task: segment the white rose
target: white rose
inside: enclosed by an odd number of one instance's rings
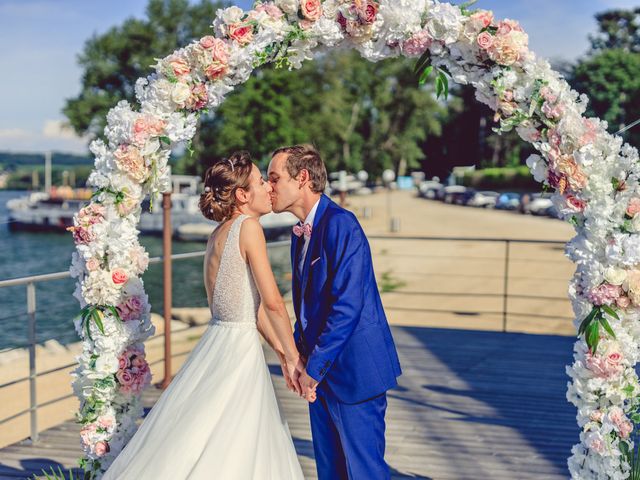
[[[631,229],[635,232],[640,232],[640,215],[635,215],[631,221]]]
[[[613,267],[608,267],[604,272],[604,277],[606,281],[613,285],[622,285],[626,278],[626,270]]]
[[[276,0],[275,3],[278,7],[286,13],[292,15],[297,14],[299,5],[298,0]]]
[[[242,9],[236,6],[232,6],[222,10],[218,10],[217,15],[218,18],[222,19],[224,23],[228,24],[240,22],[244,13]]]
[[[173,101],[177,104],[182,106],[191,95],[191,89],[187,84],[182,82],[177,82],[174,86],[171,93],[171,97]]]

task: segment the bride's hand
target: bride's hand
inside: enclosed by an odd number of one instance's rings
[[[285,357],[282,355],[278,355],[280,362],[281,370],[283,374],[288,390],[295,393],[296,391],[290,374],[287,367],[287,363]]]
[[[302,395],[302,389],[299,382],[299,378],[301,374],[304,370],[304,364],[299,355],[294,358],[286,358],[286,366],[289,377],[290,376],[295,392],[300,396]]]

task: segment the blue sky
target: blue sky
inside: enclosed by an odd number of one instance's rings
[[[40,152],[49,149],[81,153],[86,152],[86,142],[60,127],[65,119],[61,112],[65,99],[77,95],[80,89],[81,70],[75,61],[86,40],[95,34],[100,34],[130,17],[144,17],[147,0],[0,0],[0,36],[2,71],[0,79],[0,151]],[[530,35],[530,48],[541,56],[552,59],[573,60],[585,52],[588,46],[587,35],[595,31],[594,13],[613,8],[631,8],[640,6],[640,0],[479,0],[475,7],[493,10],[496,16],[518,19]],[[246,10],[252,4],[252,0],[240,0],[235,3]]]

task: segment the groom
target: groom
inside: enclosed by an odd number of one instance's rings
[[[401,374],[399,360],[377,288],[368,241],[355,216],[323,195],[327,177],[326,170],[317,150],[309,144],[278,148],[272,155],[268,171],[269,181],[273,187],[272,200],[274,212],[292,212],[302,222],[294,227],[291,250],[293,277],[293,299],[296,316],[295,337],[297,348],[306,360],[306,368],[298,379],[307,397],[317,394],[317,400],[310,404],[311,427],[319,480],[360,479],[376,480],[390,478],[389,469],[384,459],[386,391],[397,384],[396,378]]]

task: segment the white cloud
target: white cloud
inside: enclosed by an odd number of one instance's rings
[[[62,152],[81,154],[88,154],[87,139],[77,136],[63,121],[57,120],[45,120],[42,130],[40,132],[17,128],[4,129],[0,129],[0,151],[25,152],[42,152],[50,150]]]

